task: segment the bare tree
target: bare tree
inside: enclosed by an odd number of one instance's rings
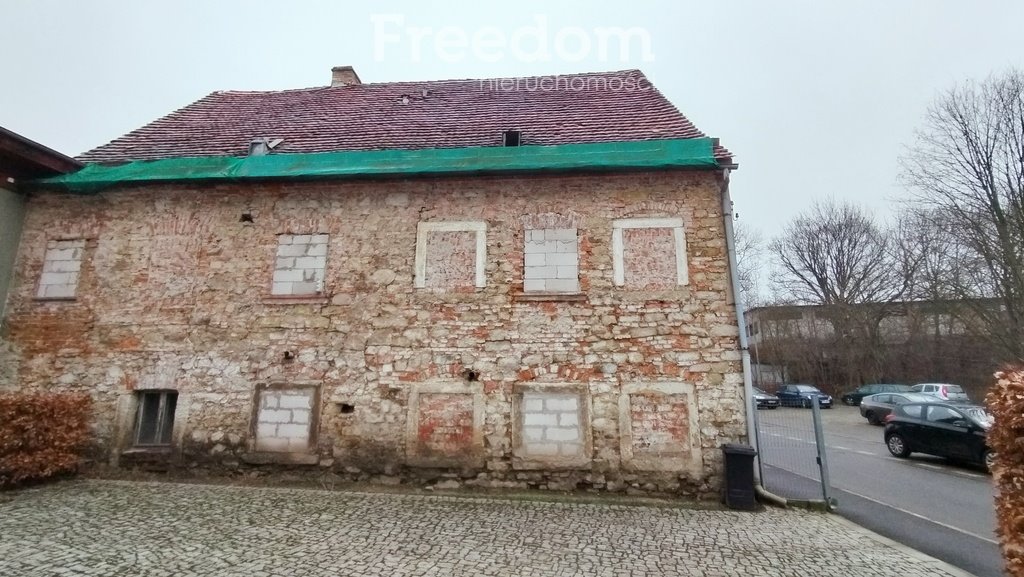
[[[965,250],[960,256],[963,275],[950,284],[956,295],[977,304],[971,315],[981,321],[986,335],[1007,359],[1024,359],[1024,252],[1024,73],[1013,70],[980,82],[970,82],[942,93],[928,110],[923,127],[916,133],[916,141],[902,161],[904,181],[914,190],[917,203],[944,222],[946,231],[952,241]],[[977,297],[996,297],[1002,306],[993,307]]]
[[[913,261],[914,270],[907,296],[911,300],[950,301],[962,298],[959,288],[968,274],[970,262],[968,251],[947,232],[951,225],[943,213],[909,205],[901,214],[895,227],[894,237],[898,245],[898,249],[905,259]]]
[[[760,312],[757,329],[759,361],[783,368],[789,378],[810,381],[836,392],[864,382],[895,382],[947,381],[982,387],[996,365],[989,348],[963,330],[976,316],[964,309],[965,301],[956,287],[973,284],[978,266],[972,252],[948,232],[953,223],[945,212],[913,206],[899,213],[891,225],[884,225],[856,206],[832,201],[818,203],[793,220],[769,250],[779,261],[773,283],[780,301],[813,306],[784,306]]]
[[[881,226],[869,213],[852,204],[834,201],[820,201],[796,217],[770,245],[770,252],[778,259],[779,266],[773,279],[777,294],[790,303],[823,305],[814,315],[831,326],[826,338],[820,338],[824,331],[817,329],[811,345],[818,354],[819,378],[839,381],[825,384],[848,385],[877,380],[887,373],[887,348],[882,329],[883,319],[892,315],[910,289],[919,257],[905,250],[898,230]]]
[[[808,210],[796,217],[770,245],[770,250],[777,258],[781,267],[774,279],[781,292],[799,303],[831,305],[851,305],[863,303],[886,303],[902,297],[910,286],[906,271],[908,263],[904,263],[890,232],[879,226],[870,214],[851,204],[832,201],[815,202]]]
[[[742,221],[737,221],[734,228],[739,282],[744,304],[748,309],[760,305],[763,300],[760,289],[760,281],[765,252],[765,245],[763,236],[759,230],[750,227]]]

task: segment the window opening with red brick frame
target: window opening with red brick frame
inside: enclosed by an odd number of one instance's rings
[[[414,287],[440,290],[452,290],[482,288],[486,286],[486,221],[433,221],[418,223],[414,266],[415,270]]]
[[[616,286],[637,290],[662,290],[688,284],[688,269],[684,226],[681,218],[629,218],[614,220],[612,224],[613,279]]]

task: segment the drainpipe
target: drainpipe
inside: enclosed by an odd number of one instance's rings
[[[760,470],[760,458],[753,416],[750,412],[753,404],[752,372],[742,297],[740,290],[738,264],[733,223],[734,218],[733,207],[729,189],[730,168],[724,168],[722,172],[722,206],[727,248],[728,265],[736,312],[739,334],[739,341],[743,375],[744,399],[744,413],[746,422],[748,441],[759,453],[755,457],[758,461],[755,472]],[[785,506],[785,500],[766,491],[763,487],[759,478],[755,478],[755,488],[758,495],[764,500]]]

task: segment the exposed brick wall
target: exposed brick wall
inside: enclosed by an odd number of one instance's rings
[[[676,260],[670,256],[675,254],[675,249],[672,228],[645,228],[643,229],[627,229],[623,231],[624,243],[625,287],[643,290],[658,290],[674,287],[677,283],[677,273]]]
[[[422,457],[456,458],[461,454],[472,452],[474,417],[473,399],[471,395],[463,394],[431,393],[421,395],[417,409],[419,413],[418,426],[416,431],[418,447],[417,453]]]
[[[426,284],[427,288],[442,289],[473,289],[475,280],[475,257],[476,233],[471,231],[438,231],[429,233],[427,241]]]
[[[451,178],[374,181],[157,186],[77,196],[40,192],[31,197],[6,319],[10,350],[0,360],[15,367],[21,388],[89,391],[96,401],[97,433],[115,448],[123,437],[124,395],[143,387],[174,388],[180,392],[175,434],[186,459],[208,460],[233,468],[254,445],[254,388],[267,383],[316,383],[320,387],[313,455],[337,474],[418,476],[405,466],[413,453],[406,426],[422,411],[410,401],[416,387],[465,383],[466,368],[478,373],[479,413],[473,444],[481,466],[463,482],[488,486],[576,487],[716,494],[720,472],[720,444],[743,438],[741,377],[734,310],[726,298],[726,261],[718,183],[711,172],[664,172],[564,176]],[[556,470],[518,470],[514,458],[513,387],[523,384],[580,386],[590,411],[584,428],[592,440],[584,465]],[[620,440],[633,429],[619,410],[625,387],[645,383],[680,383],[693,387],[687,399],[697,469],[665,471],[643,463],[624,469]],[[612,256],[613,219],[679,217],[685,225],[689,283],[650,290],[614,286]],[[477,289],[468,274],[456,282],[458,289],[414,287],[417,223],[447,221],[486,222],[486,286]],[[577,228],[581,301],[522,300],[527,224],[534,228]],[[329,233],[323,295],[285,304],[270,294],[281,234]],[[49,240],[83,238],[87,242],[74,302],[39,302],[34,295]],[[459,263],[458,274],[474,270],[476,232],[454,233],[450,244],[433,244],[428,262]],[[465,415],[464,398],[451,395],[452,415]],[[447,447],[462,434],[430,439],[428,446]],[[415,404],[444,401],[421,394]],[[239,222],[241,213],[252,214],[254,223]]]
[[[634,453],[657,453],[664,448],[670,448],[676,450],[680,447],[686,447],[690,435],[688,414],[689,405],[685,397],[674,397],[641,393],[630,395],[630,404],[632,435],[632,446]]]

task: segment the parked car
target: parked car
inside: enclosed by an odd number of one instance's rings
[[[934,402],[934,397],[921,393],[905,392],[907,393],[879,393],[864,397],[860,404],[860,413],[871,425],[882,425],[884,420],[892,411],[894,406],[914,402]]]
[[[908,392],[912,389],[909,385],[893,384],[867,384],[859,387],[855,390],[841,395],[841,402],[846,405],[853,406],[859,406],[863,398],[870,395],[887,392]]]
[[[821,408],[831,408],[832,404],[832,397],[824,393],[814,386],[805,384],[791,384],[780,387],[776,394],[779,399],[782,406],[789,406],[809,408],[812,406],[812,398],[817,397]]]
[[[754,386],[753,390],[757,408],[777,409],[780,405],[780,401],[778,396],[766,392]]]
[[[953,384],[935,383],[925,383],[916,385],[911,388],[911,392],[919,392],[933,396],[946,401],[954,401],[968,403],[969,399],[967,395],[961,386]]]
[[[909,403],[896,406],[886,420],[884,440],[891,454],[904,459],[914,452],[944,457],[953,460],[980,464],[991,470],[994,460],[994,454],[986,444],[987,432],[992,424],[992,418],[983,407],[972,405],[960,405],[941,402]]]

